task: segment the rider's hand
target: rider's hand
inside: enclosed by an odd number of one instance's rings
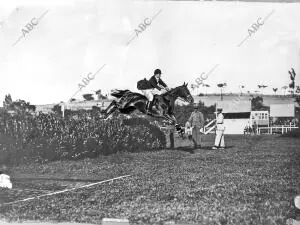
[[[163,88],[167,91],[171,90],[167,87]]]

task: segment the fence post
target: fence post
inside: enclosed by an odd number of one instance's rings
[[[174,130],[172,130],[174,129],[170,130],[170,136],[169,134],[170,140],[170,148],[173,149],[174,149]]]

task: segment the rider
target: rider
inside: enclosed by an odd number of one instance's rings
[[[168,91],[169,89],[166,84],[162,81],[161,77],[161,73],[162,74],[160,69],[156,69],[154,72],[154,75],[150,78],[148,82],[141,87],[139,88],[147,98],[149,101],[149,103],[147,105],[147,110],[149,111],[152,109],[154,101],[154,95],[158,94],[162,94],[162,90],[164,90]]]

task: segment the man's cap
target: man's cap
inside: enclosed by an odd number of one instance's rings
[[[154,72],[154,75],[158,74],[162,74],[160,69],[156,69]]]

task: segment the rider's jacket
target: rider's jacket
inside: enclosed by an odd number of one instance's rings
[[[163,86],[163,87],[167,87],[167,86],[159,77],[158,81],[154,75],[148,80],[150,81],[148,81],[145,79],[138,82],[138,89],[141,90],[153,89],[156,88],[156,89],[161,90],[161,88],[157,85],[159,84]]]
[[[158,88],[156,89],[160,90],[162,89],[157,85],[159,84],[163,86],[163,87],[167,87],[167,86],[159,77],[158,81],[154,75],[150,78],[149,83],[151,84],[152,88]]]

